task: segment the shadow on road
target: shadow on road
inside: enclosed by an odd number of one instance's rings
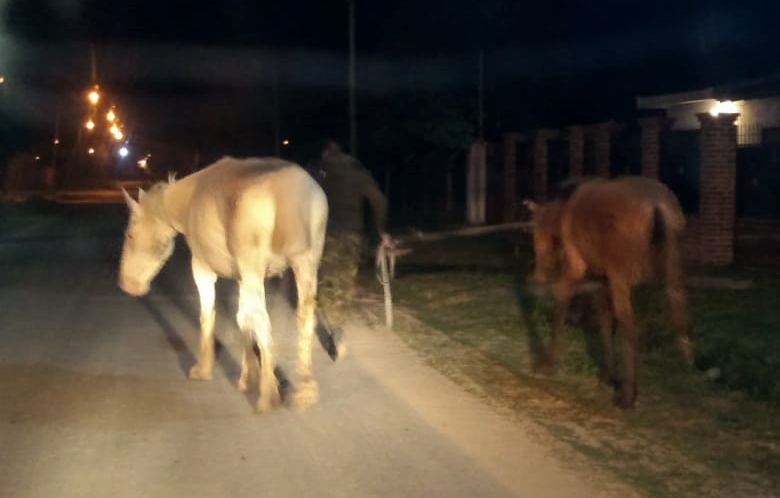
[[[182,336],[153,300],[142,296],[141,303],[158,324],[170,347],[176,352],[182,373],[187,377],[190,369],[197,361],[196,354],[190,350]],[[173,282],[172,283],[162,274],[157,283],[158,292],[177,308],[192,326],[192,333],[200,334],[200,323],[196,319],[199,315],[199,306],[196,301],[186,298]],[[241,368],[239,362],[219,340],[215,340],[215,361],[229,380],[237,381]],[[235,313],[234,306],[231,300],[232,282],[218,281],[217,286],[216,313],[232,317]],[[289,376],[281,366],[275,365],[274,373],[278,381],[282,402],[287,406],[295,387]],[[322,324],[318,322],[317,335],[321,344],[335,362],[337,354],[336,344],[332,335]],[[244,394],[248,403],[254,407],[259,397],[256,368],[251,374],[250,388]],[[262,361],[257,345],[253,342],[253,349],[258,361]],[[242,334],[236,327],[235,333]]]
[[[140,300],[147,311],[154,319],[158,324],[172,350],[176,352],[181,370],[186,376],[191,366],[195,363],[196,359],[187,347],[186,343],[175,329],[171,323],[151,300],[143,296]]]

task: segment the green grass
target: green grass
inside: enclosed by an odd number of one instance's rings
[[[636,310],[643,329],[638,409],[624,413],[611,406],[611,393],[596,386],[597,359],[600,352],[595,328],[591,322],[587,297],[574,304],[582,318],[566,328],[566,347],[557,376],[534,375],[530,365],[549,339],[550,299],[528,293],[524,284],[533,264],[528,247],[517,251],[505,236],[495,235],[417,244],[413,253],[401,259],[392,289],[397,310],[396,331],[433,366],[500,408],[538,421],[560,442],[584,458],[597,461],[600,468],[636,486],[648,496],[736,496],[758,494],[780,487],[780,344],[780,278],[739,269],[690,269],[689,275],[751,279],[754,287],[742,290],[691,287],[689,297],[697,344],[695,371],[684,367],[668,329],[658,287],[641,286],[635,293]],[[366,287],[380,293],[375,281],[365,280]],[[704,374],[718,368],[716,380]]]

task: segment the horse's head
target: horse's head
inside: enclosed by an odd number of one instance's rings
[[[558,276],[563,259],[563,250],[560,232],[563,201],[556,201],[539,204],[526,199],[523,204],[532,212],[532,222],[533,242],[535,257],[534,271],[532,281],[539,284],[546,284]]]
[[[140,189],[137,202],[123,188],[123,193],[130,212],[130,218],[126,229],[119,270],[118,286],[124,291],[133,296],[141,296],[149,292],[151,282],[173,252],[176,232],[167,221],[163,212],[162,196],[167,184],[160,183],[154,185],[147,193]]]

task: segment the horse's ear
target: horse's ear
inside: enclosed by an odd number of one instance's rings
[[[177,172],[169,172],[168,175],[168,182],[169,184],[173,184],[175,181]]]
[[[139,187],[138,190],[138,203],[140,203],[145,195],[145,193],[141,187]]]
[[[121,189],[125,199],[126,203],[131,211],[134,211],[138,206],[138,202],[133,199],[126,190],[122,187]]]
[[[536,211],[538,207],[537,203],[529,199],[526,199],[521,203],[532,213]]]

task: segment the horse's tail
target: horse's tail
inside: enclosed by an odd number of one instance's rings
[[[663,211],[660,206],[656,205],[653,208],[653,216],[651,232],[651,244],[655,246],[661,245],[669,239],[667,232],[668,226]]]
[[[678,344],[688,365],[693,363],[693,337],[688,310],[687,295],[682,250],[682,240],[681,233],[674,228],[674,224],[669,222],[660,206],[656,205],[653,209],[653,224],[651,234],[652,243],[660,260],[656,262],[663,277],[665,288],[665,292],[669,308],[670,318]]]

